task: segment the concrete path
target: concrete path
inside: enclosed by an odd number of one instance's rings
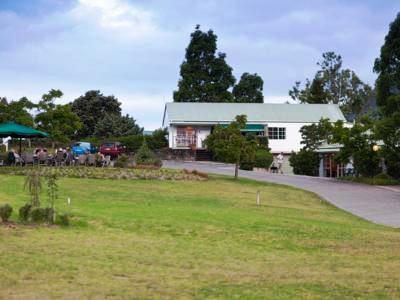
[[[341,181],[334,179],[303,176],[271,174],[266,172],[258,171],[247,171],[239,170],[239,176],[241,177],[293,186],[314,192],[334,205],[355,215],[375,223],[400,228],[400,187],[395,187],[387,186],[383,187],[379,186],[372,186]],[[179,168],[196,169],[203,172],[230,175],[234,174],[234,165],[209,162],[187,162],[165,161],[163,167],[170,168]]]

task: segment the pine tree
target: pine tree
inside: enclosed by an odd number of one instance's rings
[[[263,85],[264,83],[262,79],[259,75],[255,74],[243,73],[238,84],[234,86],[232,93],[234,98],[234,102],[247,103],[264,103],[263,90]]]
[[[216,54],[217,48],[217,37],[212,30],[205,32],[201,31],[198,24],[191,36],[191,40],[186,50],[185,61],[181,64],[180,75],[181,77],[178,84],[178,90],[174,92],[173,97],[175,102],[232,102],[232,95],[229,90],[235,84],[235,79],[232,73],[232,69],[225,61],[226,56],[224,52]]]

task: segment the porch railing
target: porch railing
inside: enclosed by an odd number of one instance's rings
[[[197,136],[195,135],[177,135],[173,137],[174,145],[172,145],[176,148],[188,148],[194,145],[195,147],[197,143]]]

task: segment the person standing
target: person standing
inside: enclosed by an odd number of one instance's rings
[[[282,170],[284,158],[282,151],[277,157],[278,171],[279,172],[282,174],[283,174],[283,170]]]

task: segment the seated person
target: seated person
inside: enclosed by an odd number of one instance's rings
[[[9,165],[11,165],[15,164],[16,160],[15,151],[14,149],[10,149],[12,150],[8,152],[8,156],[7,160]]]

